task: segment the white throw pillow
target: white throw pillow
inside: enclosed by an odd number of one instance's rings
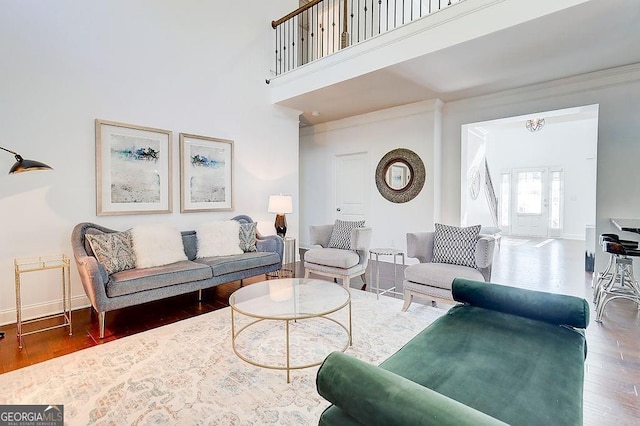
[[[136,257],[136,267],[141,268],[145,268],[164,265],[180,261],[187,260],[180,231],[169,225],[141,225],[131,229],[134,250]]]
[[[239,235],[240,223],[234,220],[227,220],[225,221],[213,221],[202,224],[196,229],[197,239],[197,258],[242,254],[243,250],[240,247],[240,240]]]

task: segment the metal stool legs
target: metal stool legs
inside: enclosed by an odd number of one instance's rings
[[[620,299],[624,299],[632,301],[637,304],[640,310],[640,285],[633,275],[633,260],[630,256],[640,256],[640,251],[636,249],[626,249],[621,243],[606,241],[603,244],[603,250],[611,254],[611,269],[608,267],[599,277],[594,288],[594,301],[596,309],[596,321],[601,323],[606,306],[611,300]]]

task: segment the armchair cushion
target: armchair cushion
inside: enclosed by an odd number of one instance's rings
[[[433,263],[443,263],[464,266],[473,268],[477,268],[476,259],[476,247],[481,225],[477,225],[463,228],[436,223],[435,227],[433,257]]]
[[[458,277],[474,280],[483,280],[483,276],[478,269],[456,265],[440,263],[422,263],[408,266],[405,270],[405,279],[412,282],[428,286],[445,289],[451,291],[453,280]]]
[[[353,249],[351,246],[351,235],[353,229],[363,227],[365,222],[364,220],[356,221],[344,221],[336,219],[329,242],[329,248],[348,250]]]
[[[315,249],[311,249],[306,252],[304,258],[305,262],[345,269],[351,268],[359,263],[359,256],[355,251],[330,248],[317,248]]]

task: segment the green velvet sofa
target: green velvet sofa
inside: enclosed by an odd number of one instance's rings
[[[339,352],[334,352],[327,357],[317,373],[317,387],[319,394],[333,404],[324,411],[319,421],[320,425],[495,425],[500,424],[523,425],[581,425],[583,418],[583,387],[586,344],[584,332],[589,322],[589,305],[583,298],[553,294],[458,278],[452,283],[453,298],[460,303],[424,330],[378,367]]]

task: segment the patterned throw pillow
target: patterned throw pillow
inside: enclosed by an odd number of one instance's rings
[[[477,225],[463,228],[435,223],[433,263],[445,263],[477,268],[475,257],[475,251],[481,225]]]
[[[335,222],[328,246],[330,248],[347,249],[351,249],[350,242],[351,236],[351,232],[353,229],[363,227],[365,222],[364,220],[358,221],[344,221],[337,219]]]
[[[256,241],[256,225],[255,221],[250,223],[240,223],[239,235],[240,243],[239,245],[243,252],[257,252]]]
[[[103,265],[106,271],[109,275],[119,271],[136,268],[136,258],[134,253],[131,232],[129,231],[98,234],[87,234],[86,237],[99,263]]]

